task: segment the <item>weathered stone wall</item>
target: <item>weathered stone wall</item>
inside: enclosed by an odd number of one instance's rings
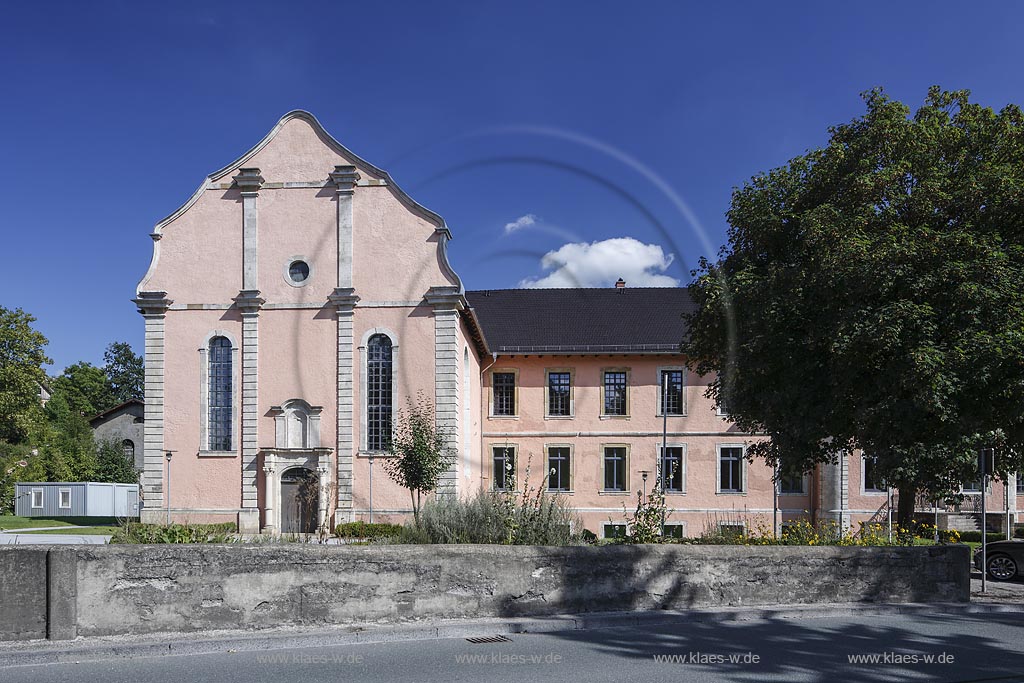
[[[495,546],[326,546],[284,545],[168,546],[81,546],[74,549],[77,578],[74,617],[78,636],[233,628],[264,628],[288,624],[389,623],[422,619],[498,617],[605,611],[727,606],[861,602],[966,602],[969,598],[969,554],[966,546],[897,548],[687,546],[525,547]],[[43,578],[22,572],[16,580],[35,586]]]

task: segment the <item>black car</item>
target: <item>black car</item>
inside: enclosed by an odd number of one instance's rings
[[[996,580],[1009,580],[1019,576],[1024,576],[1024,539],[993,541],[987,544],[987,571],[989,576]],[[980,571],[983,567],[980,547],[974,556],[974,564]]]

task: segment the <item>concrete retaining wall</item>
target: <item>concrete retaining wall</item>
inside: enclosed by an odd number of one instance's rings
[[[68,546],[47,551],[0,547],[0,639],[85,636],[233,628],[264,628],[289,624],[393,623],[421,619],[500,617],[605,611],[725,606],[860,602],[965,602],[969,600],[969,552],[967,546],[890,548],[694,546],[517,547],[503,546],[316,546],[297,545],[167,546],[116,546]]]

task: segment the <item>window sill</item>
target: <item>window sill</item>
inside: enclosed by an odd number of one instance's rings
[[[679,414],[671,414],[671,413],[667,415],[668,418],[684,418],[688,416],[686,412]],[[661,418],[666,417],[663,413],[658,412],[655,417]]]
[[[779,492],[777,495],[780,497],[806,497],[809,495],[805,492]]]
[[[604,414],[600,415],[600,420],[629,420],[631,416],[627,415],[609,415]]]
[[[557,495],[558,494],[572,495],[576,492],[573,490],[549,489],[544,489],[545,493],[549,494],[553,494]]]
[[[376,459],[377,458],[388,459],[392,458],[397,457],[386,452],[380,451],[365,451],[361,450],[357,452],[357,457],[369,459],[372,458]]]
[[[232,458],[238,455],[237,451],[210,451],[202,450],[197,453],[198,458]]]
[[[746,496],[748,492],[744,491],[717,491],[715,495],[732,496]]]
[[[575,418],[575,415],[545,415],[544,418],[546,420],[570,420]]]
[[[629,496],[632,492],[628,490],[599,490],[597,494],[604,496]]]
[[[488,419],[493,420],[519,420],[519,415],[488,415]]]
[[[888,495],[886,491],[870,490],[861,491],[861,495],[870,496],[886,496]],[[977,494],[966,494],[969,495],[979,495]]]

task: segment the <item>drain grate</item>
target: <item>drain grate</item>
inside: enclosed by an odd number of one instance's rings
[[[466,638],[467,641],[474,644],[486,644],[491,643],[512,642],[510,639],[502,635],[497,635],[493,636],[487,636]]]

